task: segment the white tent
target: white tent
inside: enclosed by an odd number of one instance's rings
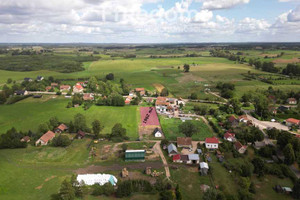
[[[115,186],[117,182],[117,178],[115,176],[108,174],[82,174],[77,176],[77,180],[79,183],[83,182],[87,185],[92,185],[96,184],[103,185],[109,182],[114,186]]]

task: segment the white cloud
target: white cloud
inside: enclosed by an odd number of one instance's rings
[[[203,2],[202,9],[216,10],[221,9],[227,9],[232,8],[238,5],[245,4],[247,4],[251,1],[249,0],[197,0],[195,1],[202,2]]]
[[[196,13],[195,17],[193,18],[193,22],[201,23],[210,21],[213,17],[213,15],[212,11],[206,10],[201,10],[200,12]]]

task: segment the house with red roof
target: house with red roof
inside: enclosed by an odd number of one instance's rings
[[[290,118],[286,120],[286,124],[288,127],[295,126],[299,126],[300,128],[300,120],[294,118]]]
[[[35,146],[40,145],[47,145],[49,141],[50,142],[55,136],[55,133],[51,132],[53,131],[49,131],[43,135],[37,140],[35,144],[37,145]]]
[[[132,96],[128,96],[125,100],[125,104],[127,105],[131,105],[130,104],[132,100]]]
[[[135,88],[135,92],[138,93],[140,93],[141,96],[145,96],[145,89],[143,88]]]
[[[86,101],[93,101],[94,99],[94,94],[92,93],[85,93],[83,96],[83,100]]]
[[[205,147],[208,149],[218,149],[218,146],[219,142],[218,138],[214,137],[210,138],[206,138],[205,141]]]
[[[81,86],[83,85],[77,84],[74,86],[73,87],[73,92],[76,93],[83,93],[84,88]]]
[[[173,155],[172,159],[174,163],[175,162],[178,163],[182,163],[183,161],[181,159],[181,155],[179,154],[175,154],[177,155]]]
[[[71,87],[70,85],[61,85],[60,88],[61,93],[63,91],[68,91],[72,88]]]
[[[247,149],[247,146],[246,145],[242,145],[239,141],[237,141],[234,143],[234,147],[240,154],[244,154]]]
[[[224,140],[226,140],[230,142],[235,142],[236,141],[235,137],[235,133],[226,132],[224,135]]]
[[[68,128],[65,124],[61,124],[55,129],[55,133],[61,133],[68,130]]]
[[[239,122],[239,120],[233,115],[232,115],[228,118],[228,122],[232,125],[230,126],[234,127],[238,126]]]

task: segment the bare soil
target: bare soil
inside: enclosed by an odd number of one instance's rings
[[[299,63],[300,61],[300,59],[298,58],[294,58],[292,59],[277,59],[273,61],[274,63],[278,64],[282,64],[295,63]]]
[[[199,82],[203,82],[207,80],[198,76],[196,76],[190,73],[184,73],[184,75],[180,77],[176,78],[179,83],[193,82],[195,81]]]

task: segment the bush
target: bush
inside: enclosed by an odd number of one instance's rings
[[[67,135],[60,135],[56,137],[52,140],[52,145],[56,147],[65,147],[70,145],[71,143],[71,141]]]

